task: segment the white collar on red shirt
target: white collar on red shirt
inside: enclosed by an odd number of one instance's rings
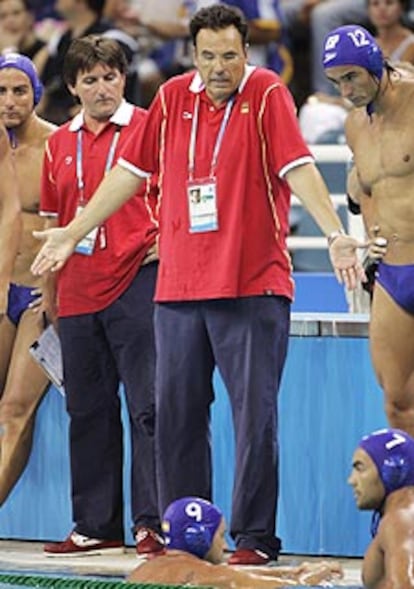
[[[200,74],[197,71],[192,79],[189,87],[190,91],[194,93],[198,93],[202,91],[205,87],[204,83],[201,78]],[[238,92],[241,93],[243,90],[250,76],[256,68],[256,66],[247,65],[245,68],[245,72],[242,80],[238,88]]]
[[[114,113],[109,120],[111,122],[118,126],[127,126],[131,121],[133,115],[134,109],[133,105],[123,100],[120,105]],[[84,112],[82,109],[72,120],[69,126],[69,130],[75,132],[80,130],[84,122]]]

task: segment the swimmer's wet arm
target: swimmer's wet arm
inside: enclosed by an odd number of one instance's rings
[[[11,158],[9,142],[5,143],[3,136],[0,131],[0,176],[2,180],[0,187],[0,300],[0,313],[4,312],[4,297],[8,290],[15,262],[19,249],[22,231],[21,205],[17,187],[17,181],[15,169]]]
[[[40,310],[45,313],[47,321],[56,325],[57,327],[57,316],[58,312],[57,303],[57,274],[52,272],[45,272],[41,278],[41,295],[42,301]],[[44,223],[44,229],[50,229],[58,227],[58,221],[57,217],[46,217]]]
[[[257,567],[253,570],[250,568],[229,566],[228,564],[202,566],[195,571],[191,582],[198,585],[212,586],[218,589],[272,589],[280,587],[295,586],[309,583],[314,580],[318,582],[322,580],[327,580],[332,577],[332,573],[326,566],[314,565],[311,564],[312,572],[309,571],[309,563],[306,563],[305,567],[301,566],[297,567],[278,567],[267,569]]]

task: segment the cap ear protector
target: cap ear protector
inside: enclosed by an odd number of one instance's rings
[[[188,548],[188,551],[202,558],[207,553],[210,548],[212,543],[212,539],[210,531],[203,525],[195,523],[186,528],[184,531],[184,538]]]
[[[43,86],[39,79],[33,86],[34,100],[34,104],[36,107],[39,103],[42,97],[43,93]]]
[[[8,53],[0,56],[0,70],[7,68],[13,68],[23,72],[29,79],[33,90],[34,106],[35,106],[40,102],[43,92],[43,86],[39,78],[35,67],[32,61],[27,57],[18,53]]]
[[[396,454],[391,457],[387,458],[382,465],[380,475],[386,489],[397,489],[403,486],[406,480],[409,466],[406,459],[401,454]]]
[[[381,51],[372,45],[367,52],[367,56],[368,66],[367,68],[369,72],[380,80],[381,79],[384,66],[384,59]]]

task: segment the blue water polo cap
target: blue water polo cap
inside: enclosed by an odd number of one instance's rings
[[[387,495],[396,490],[403,487],[414,485],[414,439],[402,430],[396,429],[382,429],[362,438],[359,446],[368,454],[375,464]]]
[[[164,514],[162,524],[162,528],[164,535],[166,548],[180,550],[190,553],[200,558],[204,558],[211,546],[215,534],[223,517],[223,515],[219,508],[206,500],[195,497],[185,497],[175,501],[169,505]]]
[[[323,53],[323,67],[327,68],[339,66],[348,66],[352,65],[364,68],[379,80],[381,80],[384,66],[384,60],[382,52],[372,35],[364,27],[357,25],[346,25],[333,30],[325,38]]]
[[[0,70],[7,68],[12,68],[20,70],[28,76],[32,86],[34,98],[34,106],[36,106],[40,101],[43,91],[43,86],[39,78],[35,67],[32,61],[27,57],[18,53],[11,52],[0,56]]]

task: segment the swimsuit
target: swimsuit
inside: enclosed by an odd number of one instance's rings
[[[409,313],[414,314],[414,265],[390,265],[380,261],[376,277],[377,282],[381,285],[397,304]]]
[[[32,301],[33,301],[40,296],[38,294],[34,295],[32,293],[33,287],[18,285],[11,283],[10,286],[8,296],[8,301],[7,316],[14,325],[17,326],[20,320],[22,315]]]

